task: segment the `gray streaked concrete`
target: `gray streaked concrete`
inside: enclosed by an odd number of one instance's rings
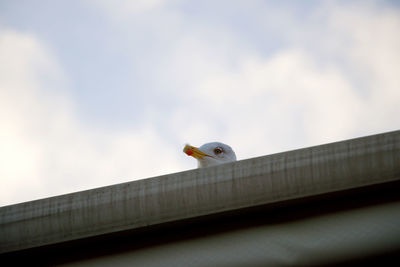
[[[255,158],[204,169],[199,169],[74,193],[0,208],[0,252],[13,251],[124,230],[139,228],[144,226],[259,205],[271,203],[391,181],[400,180],[400,131],[396,131],[377,135]]]

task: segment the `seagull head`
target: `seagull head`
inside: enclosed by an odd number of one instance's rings
[[[225,163],[236,161],[236,157],[235,153],[230,146],[219,142],[210,142],[212,143],[207,143],[203,145],[198,148],[187,144],[183,149],[184,153],[197,159],[199,168],[212,166]]]

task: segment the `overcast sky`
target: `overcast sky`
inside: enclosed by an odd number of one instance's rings
[[[1,0],[0,5],[0,206],[196,168],[196,161],[182,153],[185,142],[198,146],[210,141],[221,141],[232,146],[240,160],[305,147],[400,129],[400,5],[395,1],[230,1],[103,0],[27,1]]]

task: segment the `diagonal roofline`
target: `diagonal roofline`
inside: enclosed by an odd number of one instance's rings
[[[263,205],[276,203],[377,184],[400,180],[400,131],[385,133],[259,157],[248,159],[213,167],[193,170],[104,187],[38,200],[7,206],[0,208],[0,253],[4,253],[53,244],[122,231],[138,229],[148,226]]]

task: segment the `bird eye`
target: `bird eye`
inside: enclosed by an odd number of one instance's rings
[[[222,153],[223,152],[221,148],[218,147],[214,149],[214,153],[217,155]]]

